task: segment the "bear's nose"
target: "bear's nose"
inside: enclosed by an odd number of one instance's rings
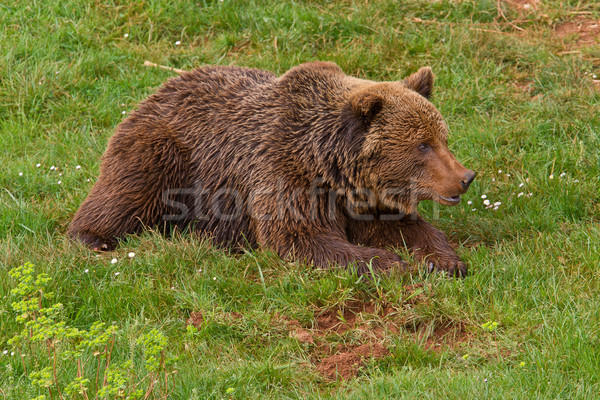
[[[461,184],[464,190],[467,190],[472,182],[475,178],[476,177],[476,173],[475,172],[471,170],[467,170],[467,171],[464,175],[461,181]]]

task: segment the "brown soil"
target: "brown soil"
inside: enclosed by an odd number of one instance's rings
[[[324,359],[318,364],[317,369],[321,375],[333,380],[336,379],[343,379],[345,380],[353,377],[357,374],[362,362],[361,357],[357,354],[347,352],[333,355]]]
[[[346,380],[356,376],[360,368],[367,359],[381,358],[390,354],[388,348],[379,342],[373,341],[359,346],[351,346],[342,351],[326,357],[317,362],[317,369],[321,375],[332,380],[339,379]]]
[[[379,358],[385,356],[389,354],[388,348],[379,343],[369,343],[359,346],[353,350],[354,352],[362,357],[368,358],[373,357]]]
[[[339,306],[315,311],[315,321],[312,327],[302,326],[297,320],[286,320],[289,334],[300,342],[309,345],[311,359],[317,370],[323,377],[333,380],[347,380],[355,377],[366,361],[386,357],[391,353],[386,345],[390,337],[396,337],[403,332],[408,332],[408,337],[429,350],[438,351],[448,348],[452,348],[467,341],[469,337],[463,324],[449,322],[434,328],[431,334],[426,335],[424,325],[410,322],[411,308],[418,304],[426,304],[431,300],[425,293],[422,283],[403,287],[407,295],[403,304],[393,305],[384,305],[369,301],[351,301]],[[352,331],[351,337],[357,342],[350,344],[340,343],[335,340],[348,331]]]
[[[581,47],[588,46],[600,43],[600,21],[589,19],[581,15],[574,21],[567,21],[556,26],[555,31],[557,37],[563,40],[573,38],[575,39],[575,47]]]
[[[343,333],[356,325],[357,319],[363,316],[363,314],[375,314],[375,308],[374,304],[370,302],[366,303],[356,302],[352,302],[339,309],[338,307],[327,310],[316,315],[316,329],[319,331],[332,331],[338,333]],[[380,310],[379,314],[386,315],[390,311],[386,309],[384,310]]]
[[[303,343],[312,344],[314,343],[314,339],[311,333],[307,330],[303,328],[299,322],[295,320],[288,321],[289,336],[296,338],[299,342]]]
[[[187,321],[186,320],[187,325],[193,325],[195,328],[200,329],[204,319],[203,313],[200,311],[190,312],[190,316]]]

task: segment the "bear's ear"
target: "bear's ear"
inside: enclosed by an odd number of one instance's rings
[[[383,107],[383,98],[376,94],[366,92],[368,93],[361,93],[352,97],[350,100],[349,105],[350,110],[345,110],[351,112],[352,116],[355,118],[365,127],[369,126],[375,116],[380,112]]]
[[[360,152],[370,125],[373,119],[383,108],[383,98],[375,94],[366,92],[354,94],[344,106],[341,113],[341,127],[340,131],[343,135],[344,141],[350,154],[357,154]]]
[[[420,94],[427,99],[430,98],[433,90],[434,76],[431,67],[422,67],[416,72],[406,78],[403,82],[406,87]]]

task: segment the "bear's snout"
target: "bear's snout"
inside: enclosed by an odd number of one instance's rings
[[[474,171],[467,169],[461,180],[461,184],[464,191],[466,192],[471,184],[475,178],[477,174]]]

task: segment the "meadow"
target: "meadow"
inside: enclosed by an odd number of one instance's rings
[[[138,1],[12,0],[0,2],[0,345],[0,398],[105,398],[246,399],[471,399],[595,399],[600,391],[600,79],[600,2],[575,0],[303,1],[205,1],[142,0]],[[443,207],[423,202],[421,212],[448,235],[471,270],[465,279],[450,279],[414,263],[411,271],[369,280],[343,269],[317,270],[283,260],[268,251],[249,251],[237,256],[211,246],[210,240],[181,232],[170,239],[151,231],[128,237],[115,252],[97,254],[70,240],[65,233],[71,218],[98,176],[100,158],[115,127],[136,105],[177,72],[144,66],[145,61],[185,70],[211,64],[263,68],[279,74],[302,62],[321,59],[336,62],[347,74],[373,80],[400,80],[422,66],[431,66],[436,76],[433,101],[450,126],[450,147],[460,161],[479,175],[458,207]],[[16,274],[8,271],[30,262],[35,266]],[[70,387],[77,377],[90,379]]]

